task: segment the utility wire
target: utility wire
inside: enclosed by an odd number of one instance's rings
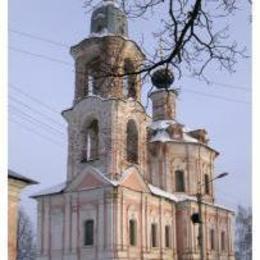
[[[30,38],[38,40],[49,43],[54,45],[63,47],[68,48],[70,48],[70,46],[66,44],[59,42],[55,41],[45,38],[29,33],[20,31],[18,30],[13,29],[9,29],[10,32],[15,34]]]
[[[250,105],[250,102],[248,102],[244,101],[231,98],[228,98],[220,95],[216,95],[208,94],[198,91],[193,90],[191,89],[183,88],[184,93],[185,92],[188,92],[199,95],[208,97],[222,100],[238,103]]]
[[[64,130],[64,125],[57,122],[58,121],[50,117],[44,113],[40,112],[42,111],[37,110],[31,106],[30,106],[27,104],[26,104],[18,99],[15,98],[11,96],[9,97],[11,101],[15,102],[17,104],[21,105],[26,108],[32,112],[36,113],[47,119],[48,121],[53,122],[51,123],[58,125],[56,126],[63,128]]]
[[[230,84],[224,83],[208,80],[206,80],[206,82],[208,85],[217,85],[219,87],[230,89],[239,90],[247,92],[251,92],[251,89],[245,87],[239,86],[235,86]],[[184,75],[185,77],[194,79],[201,82],[205,83],[205,82],[200,79],[196,77],[193,77],[189,75]]]
[[[41,134],[40,132],[36,131],[34,131],[36,130],[29,127],[14,119],[10,118],[9,117],[9,121],[14,123],[20,126],[26,130],[32,133],[33,133],[39,137],[43,138],[43,139],[48,141],[63,149],[66,147],[62,145],[63,144],[57,142],[50,138],[46,136]]]
[[[30,95],[24,91],[20,88],[19,88],[15,85],[11,83],[9,83],[9,86],[14,90],[17,92],[18,92],[24,96],[30,99],[38,104],[39,104],[50,111],[56,114],[56,113],[60,113],[59,111],[52,107],[44,103],[40,100]]]
[[[39,58],[40,58],[50,61],[65,65],[66,66],[72,66],[72,64],[66,61],[54,58],[41,54],[35,53],[22,49],[17,48],[10,46],[8,48],[13,51],[21,53],[32,56]]]
[[[20,49],[13,47],[9,47],[10,49],[14,51],[19,52],[37,57],[46,59],[47,60],[60,63],[61,64],[68,65],[73,67],[71,63],[69,63],[66,61],[58,59],[55,59],[51,57],[40,54],[34,53],[21,49]],[[234,86],[230,84],[223,83],[214,81],[211,81],[207,80],[207,81],[209,84],[218,86],[224,88],[238,90],[249,92],[251,92],[252,91],[248,88],[240,86]],[[200,79],[191,76],[185,75],[187,77],[201,81]],[[80,73],[81,75],[81,72],[77,72],[75,73]]]
[[[44,55],[32,53],[19,49],[18,49],[11,47],[10,48],[10,49],[15,51],[30,55],[35,56],[39,58],[43,58],[47,60],[52,61],[68,66],[72,66],[71,64],[67,62],[62,60],[54,59],[50,57]],[[224,97],[225,96],[216,95],[206,94],[202,92],[196,91],[189,89],[186,88],[186,90],[195,94],[199,94],[200,95],[214,98],[228,101],[238,103],[245,104],[249,104],[251,103],[247,102],[230,98]],[[82,73],[80,72],[74,72],[77,73]]]
[[[27,113],[24,112],[11,105],[9,105],[9,108],[13,109],[15,113],[17,113],[26,120],[29,121],[33,122],[31,123],[36,123],[40,125],[46,129],[52,131],[52,132],[61,136],[65,137],[65,134],[63,132],[52,126],[35,118]]]
[[[52,140],[55,141],[60,144],[65,143],[65,139],[60,138],[62,137],[52,136],[47,135],[50,134],[52,135],[53,133],[43,128],[43,127],[33,123],[29,120],[25,118],[24,118],[19,115],[13,113],[9,116],[11,116],[11,118],[17,121],[21,124],[25,124],[23,125],[29,127],[31,126],[33,130],[39,130],[37,131]],[[29,122],[29,126],[28,124]]]
[[[69,45],[46,38],[35,35],[30,33],[24,32],[14,29],[9,29],[10,32],[15,34],[38,40],[49,43],[54,44],[54,45],[63,47],[70,48],[70,46]],[[213,81],[209,81],[207,80],[208,83],[211,84],[217,85],[221,87],[233,89],[238,90],[246,91],[250,92],[251,90],[248,88],[247,88],[240,86],[234,86],[230,84]],[[184,75],[187,77],[201,81],[200,79],[193,77],[189,75]]]

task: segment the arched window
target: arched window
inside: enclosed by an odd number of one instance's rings
[[[157,235],[157,225],[156,223],[152,223],[151,226],[151,246],[153,247],[157,247],[157,240],[158,242]]]
[[[185,185],[184,176],[184,172],[182,171],[177,170],[175,173],[175,177],[176,187],[175,186],[176,192],[185,192]]]
[[[91,121],[87,128],[86,127],[85,138],[85,146],[83,150],[83,160],[87,160],[86,161],[98,159],[99,155],[99,131],[98,122],[95,118],[95,120]]]
[[[98,76],[100,72],[100,62],[98,58],[96,58],[86,63],[85,66],[85,72],[84,91],[84,96],[93,95],[97,95],[98,93]]]
[[[138,164],[138,133],[136,125],[134,121],[135,120],[129,120],[127,126],[127,148],[126,146],[127,154],[127,161]]]
[[[93,88],[94,84],[94,79],[92,75],[88,74],[87,77],[87,95],[91,95],[94,94],[94,86]]]
[[[85,220],[84,227],[84,245],[89,246],[94,244],[94,220],[87,220],[86,222]]]
[[[210,195],[208,194],[210,194],[210,189],[209,184],[210,186],[209,182],[209,178],[208,174],[205,174],[204,177],[205,193],[206,194]]]
[[[129,222],[129,241],[131,246],[136,246],[137,242],[137,225],[136,220],[131,219]]]
[[[91,71],[89,71],[86,75],[86,80],[84,90],[84,96],[95,95],[97,94],[97,87],[96,83],[97,84],[95,76],[94,77]]]
[[[125,97],[129,97],[136,98],[136,75],[131,75],[131,73],[135,71],[134,67],[132,63],[129,59],[126,59],[124,65],[124,73],[126,74],[123,78],[123,93]]]

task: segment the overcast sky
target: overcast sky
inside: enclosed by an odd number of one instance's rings
[[[40,185],[26,189],[22,197],[22,203],[35,222],[36,203],[27,197],[37,191],[64,181],[66,177],[66,165],[67,147],[66,124],[60,115],[61,111],[71,106],[74,92],[74,83],[73,60],[69,53],[69,47],[89,36],[90,18],[82,7],[82,1],[47,0],[43,1],[27,0],[9,0],[9,132],[9,168],[21,174],[39,181]],[[211,146],[220,152],[215,169],[216,174],[226,171],[230,173],[228,177],[215,183],[217,202],[234,208],[239,204],[246,206],[251,205],[251,58],[240,61],[236,68],[236,72],[232,74],[212,68],[208,72],[208,79],[215,83],[210,85],[196,79],[185,77],[180,81],[175,81],[175,86],[182,89],[177,105],[177,119],[190,128],[206,128],[209,134]],[[243,46],[247,46],[249,55],[251,50],[251,27],[249,13],[249,6],[245,5],[238,11],[237,15],[230,18],[227,22],[231,22],[231,37],[239,42]],[[151,52],[157,43],[153,38],[151,28],[156,29],[160,24],[160,13],[151,20],[129,21],[129,37],[139,42],[144,38],[144,47]],[[144,96],[150,84],[143,87]],[[50,41],[40,40],[41,37]],[[60,43],[55,45],[50,42]]]

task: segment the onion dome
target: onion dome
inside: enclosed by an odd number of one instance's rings
[[[166,89],[170,88],[171,85],[174,81],[174,76],[173,72],[169,69],[165,67],[164,68],[160,68],[153,73],[151,78],[154,86],[159,89]]]
[[[103,0],[102,4],[100,5],[93,11],[91,19],[91,34],[110,34],[115,35],[128,36],[128,29],[127,18],[123,11],[120,9],[116,1],[117,0]]]

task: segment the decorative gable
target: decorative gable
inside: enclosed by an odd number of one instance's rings
[[[76,191],[93,189],[108,186],[113,186],[113,183],[108,180],[103,174],[96,169],[92,167],[87,167],[69,184],[66,190],[67,191]]]
[[[135,166],[132,166],[126,170],[123,174],[122,178],[119,181],[119,186],[128,188],[135,191],[147,192],[151,192],[150,191],[147,185],[143,179],[139,171]]]

